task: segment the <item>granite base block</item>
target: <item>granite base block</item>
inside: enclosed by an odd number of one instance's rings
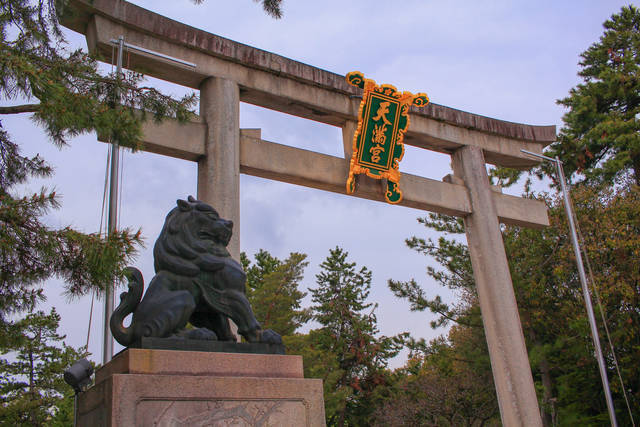
[[[317,379],[303,379],[300,356],[211,353],[129,349],[119,355],[96,373],[96,385],[78,396],[78,426],[206,426],[325,426],[322,381]]]

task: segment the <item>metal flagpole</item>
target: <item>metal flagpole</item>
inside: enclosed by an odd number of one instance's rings
[[[108,218],[108,233],[111,234],[115,232],[117,227],[118,189],[119,149],[118,141],[111,141],[111,157]],[[113,289],[107,288],[105,292],[104,331],[103,358],[103,365],[111,360],[113,356],[113,338],[109,326],[110,318],[113,312],[114,306],[114,300]],[[118,50],[116,75],[118,80],[120,80],[122,65],[124,42],[123,35],[118,38]],[[120,102],[120,96],[119,89],[116,89],[116,101]],[[115,278],[113,283],[115,289]]]
[[[581,252],[578,240],[571,203],[561,162],[558,157],[553,158],[530,152],[521,148],[524,153],[555,163],[557,172],[563,195],[565,210],[568,220],[572,242],[580,279],[590,326],[601,378],[605,395],[606,402],[612,426],[617,427],[617,422],[610,389],[606,371],[606,366],[601,348],[600,341],[589,291]]]

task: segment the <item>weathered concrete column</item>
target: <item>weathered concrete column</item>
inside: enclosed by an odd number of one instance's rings
[[[200,87],[200,115],[207,124],[207,130],[205,142],[205,156],[198,161],[198,178],[197,189],[198,199],[210,204],[216,209],[223,218],[232,220],[234,224],[233,235],[228,247],[230,253],[233,258],[239,261],[240,253],[239,234],[240,230],[239,183],[240,156],[239,147],[239,89],[237,83],[226,79],[210,77],[204,81]]]
[[[538,404],[509,269],[486,169],[484,157],[481,149],[473,146],[466,146],[456,151],[452,157],[454,174],[463,179],[468,190],[473,213],[464,218],[467,239],[491,361],[492,369],[503,425],[508,426],[542,426]]]

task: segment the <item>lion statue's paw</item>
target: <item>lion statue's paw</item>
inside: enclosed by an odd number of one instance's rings
[[[263,343],[274,344],[282,344],[282,339],[280,335],[274,331],[270,329],[266,329],[261,331],[259,341]]]

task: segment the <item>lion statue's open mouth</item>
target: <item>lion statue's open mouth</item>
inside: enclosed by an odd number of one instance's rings
[[[282,343],[280,336],[271,330],[262,330],[254,315],[245,294],[246,275],[237,261],[231,258],[226,248],[232,236],[233,223],[220,217],[214,208],[189,196],[187,200],[178,200],[176,207],[169,212],[162,230],[154,246],[154,265],[156,273],[143,297],[143,277],[139,270],[129,267],[127,273],[129,280],[129,291],[122,294],[120,305],[115,309],[110,321],[111,330],[115,339],[124,346],[136,345],[143,337],[164,337],[175,336],[198,339],[236,341],[230,329],[228,319],[232,319],[238,327],[238,332],[249,342]],[[122,321],[129,313],[133,313],[131,325],[125,328]],[[186,330],[187,322],[198,328]]]

